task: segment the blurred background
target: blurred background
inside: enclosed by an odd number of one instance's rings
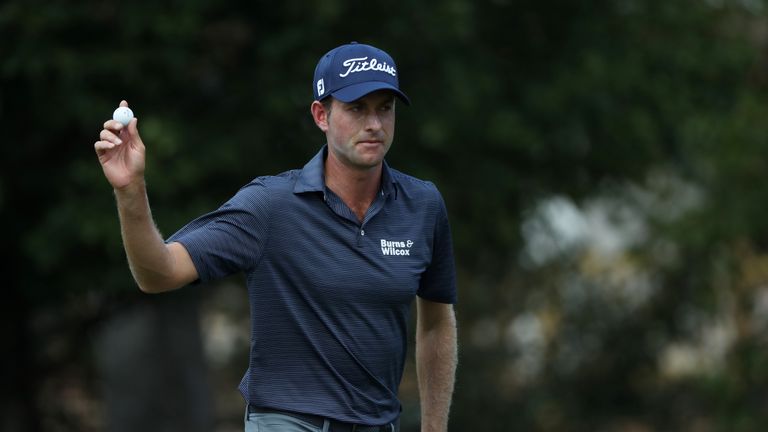
[[[394,167],[437,184],[445,197],[453,230],[460,285],[459,320],[460,360],[450,431],[756,431],[768,422],[768,147],[768,4],[762,0],[410,1],[231,1],[197,0],[154,2],[5,0],[0,6],[0,209],[4,279],[1,302],[0,431],[242,431],[243,404],[236,387],[248,361],[248,307],[242,278],[157,296],[140,294],[126,266],[112,192],[92,150],[103,123],[123,98],[135,111],[148,152],[148,186],[155,219],[166,237],[194,217],[219,206],[252,178],[302,166],[324,142],[310,117],[312,74],[318,58],[332,47],[354,40],[379,46],[396,58],[402,86],[414,103],[399,106],[396,139],[387,161]],[[403,432],[418,431],[418,400],[413,362],[409,360],[401,390]]]

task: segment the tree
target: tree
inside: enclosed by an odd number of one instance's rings
[[[322,142],[308,115],[311,72],[323,51],[351,39],[382,46],[398,60],[402,84],[415,104],[399,110],[398,135],[388,161],[402,170],[435,182],[446,198],[454,234],[461,285],[459,315],[462,349],[452,428],[462,431],[482,417],[484,430],[613,430],[625,427],[749,429],[764,422],[760,386],[765,380],[762,343],[766,229],[762,217],[766,99],[763,22],[766,12],[761,2],[655,2],[600,0],[573,2],[376,2],[192,2],[130,6],[108,1],[67,5],[11,0],[0,6],[0,89],[0,115],[5,145],[1,146],[0,220],[6,228],[8,286],[2,308],[6,346],[2,427],[37,431],[54,418],[40,404],[73,387],[98,396],[99,359],[89,349],[101,328],[142,307],[157,311],[171,297],[146,298],[133,287],[121,247],[113,200],[90,147],[100,126],[123,97],[132,105],[149,151],[148,182],[151,203],[161,231],[170,234],[191,218],[216,207],[254,176],[292,169],[309,158]],[[619,232],[625,246],[605,254],[592,240],[606,229]],[[531,259],[532,238],[564,248],[539,261]],[[572,243],[551,225],[570,214],[569,228],[584,228]],[[61,411],[62,428],[85,429],[80,416]],[[196,299],[205,289],[190,292],[188,319],[194,320]],[[689,368],[691,354],[714,361]],[[703,341],[726,340],[719,349]]]

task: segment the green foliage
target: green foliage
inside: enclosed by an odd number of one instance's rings
[[[124,260],[112,195],[91,148],[102,125],[122,98],[134,109],[147,147],[149,196],[161,231],[168,235],[192,218],[219,205],[251,178],[301,166],[323,142],[309,115],[311,75],[318,58],[329,48],[354,39],[383,47],[397,59],[403,86],[414,102],[411,107],[398,106],[398,132],[389,160],[393,166],[436,183],[447,199],[461,279],[462,364],[453,417],[454,430],[465,430],[485,417],[483,430],[616,430],[633,426],[663,429],[690,429],[692,424],[719,430],[749,430],[767,420],[760,406],[767,374],[764,346],[752,307],[768,277],[754,269],[768,246],[765,186],[768,103],[763,2],[594,0],[578,2],[467,1],[415,2],[228,2],[200,0],[132,5],[116,2],[5,2],[0,8],[0,121],[2,125],[0,215],[11,250],[10,289],[33,311],[69,301],[136,295]],[[539,203],[553,196],[567,197],[582,209],[605,195],[630,207],[647,223],[643,238],[604,264],[588,252],[564,253],[547,265],[528,266],[519,258],[527,245],[521,227]],[[696,322],[732,313],[752,331],[739,327],[725,363],[704,373],[669,379],[661,369],[665,346],[696,340]],[[549,321],[536,373],[524,380],[517,365],[531,349],[511,343],[515,320],[528,311]],[[675,197],[654,210],[630,191],[651,189],[660,170],[689,185],[702,199],[685,209]],[[637,292],[641,278],[652,288],[637,306],[625,306],[616,291]],[[490,328],[488,343],[478,342],[478,329]]]

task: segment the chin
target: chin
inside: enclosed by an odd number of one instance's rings
[[[381,164],[383,159],[378,159],[374,160],[368,159],[363,160],[357,161],[357,166],[361,168],[369,169],[374,168],[380,165]]]
[[[379,148],[374,151],[370,151],[360,154],[360,159],[370,161],[373,163],[380,163],[384,158],[387,152],[383,148]]]

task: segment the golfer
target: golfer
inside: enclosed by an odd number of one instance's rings
[[[310,107],[315,124],[325,134],[325,145],[300,169],[253,179],[219,208],[194,220],[164,241],[152,218],[145,185],[145,150],[135,118],[126,126],[113,120],[105,122],[95,149],[105,176],[114,189],[129,266],[140,289],[148,293],[170,291],[192,283],[204,283],[242,271],[246,275],[251,314],[251,340],[249,364],[239,387],[245,400],[245,431],[314,431],[398,431],[401,406],[397,396],[405,362],[410,308],[416,298],[416,360],[423,431],[446,431],[457,360],[456,322],[453,307],[457,297],[453,250],[446,209],[441,195],[433,184],[392,169],[384,159],[394,139],[396,104],[410,102],[399,86],[399,71],[389,54],[372,46],[353,42],[334,48],[319,59],[312,84],[315,98]]]

